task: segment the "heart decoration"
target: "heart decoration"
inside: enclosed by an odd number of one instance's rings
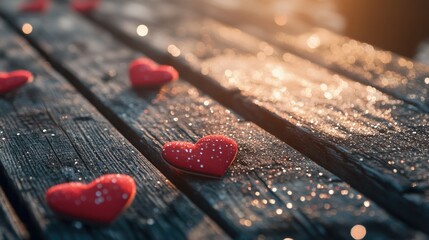
[[[16,70],[18,71],[14,71],[7,73],[0,72],[0,95],[8,93],[28,83],[33,81],[33,76],[31,72],[24,70]]]
[[[172,142],[166,143],[163,147],[163,157],[168,163],[174,167],[194,174],[205,175],[216,177],[222,177],[235,159],[238,149],[237,143],[233,140],[225,136],[217,135],[210,135],[198,140],[196,144],[194,144],[187,142]]]
[[[42,12],[46,11],[49,7],[50,3],[50,0],[30,0],[32,1],[28,2],[25,3],[20,6],[20,11],[23,12]]]
[[[133,61],[129,66],[129,74],[132,85],[137,88],[146,88],[157,87],[170,82],[178,79],[179,75],[177,71],[173,67],[165,65],[159,65],[149,59],[145,58],[140,58]]]
[[[100,0],[73,0],[71,4],[71,8],[78,12],[79,12],[83,13],[92,11],[96,9],[100,4]]]
[[[88,184],[84,184],[79,182],[75,182],[60,184],[52,187],[47,190],[45,197],[49,207],[59,214],[66,217],[94,223],[108,224],[114,221],[132,202],[136,193],[136,184],[132,177],[127,175],[115,174],[108,174],[100,177]]]

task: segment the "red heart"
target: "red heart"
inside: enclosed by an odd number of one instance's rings
[[[135,60],[130,64],[129,69],[129,74],[131,82],[134,87],[155,87],[160,86],[169,82],[177,80],[179,75],[177,71],[173,67],[164,65],[160,66],[151,60],[146,58],[140,58]]]
[[[76,182],[66,183],[54,186],[48,189],[45,197],[48,204],[54,211],[61,215],[74,218],[85,221],[96,223],[102,223],[106,224],[110,223],[133,202],[136,192],[136,184],[132,177],[126,175],[116,174],[111,174],[107,175],[103,175],[87,185],[82,183]]]
[[[25,3],[20,6],[20,11],[25,12],[41,12],[45,11],[49,8],[50,2],[49,0],[32,0],[32,1]]]
[[[5,94],[18,88],[26,84],[27,83],[32,82],[33,78],[33,76],[31,72],[23,70],[18,70],[8,73],[6,73],[0,72],[0,95]]]
[[[194,144],[187,142],[170,142],[165,144],[163,148],[163,156],[166,161],[173,166],[179,169],[194,173],[218,177],[222,177],[225,173],[227,169],[235,159],[237,152],[237,145],[235,141],[227,137],[219,135],[209,135],[199,140]]]
[[[99,4],[100,4],[100,0],[74,0],[71,4],[72,9],[73,9],[76,11],[84,13],[85,12],[89,12],[98,8]]]

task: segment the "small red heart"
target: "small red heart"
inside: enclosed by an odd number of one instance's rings
[[[48,189],[45,197],[48,204],[54,211],[61,215],[93,223],[102,223],[107,224],[111,222],[132,203],[136,193],[136,184],[132,177],[126,175],[116,174],[110,174],[99,177],[89,184],[85,184],[78,182],[65,183],[54,186]]]
[[[32,0],[32,1],[25,3],[20,6],[20,11],[25,12],[42,12],[46,11],[49,7],[50,3],[50,0]]]
[[[0,72],[0,95],[5,94],[14,90],[26,84],[27,83],[32,82],[33,78],[33,76],[31,72],[24,70],[18,70],[8,73],[6,73]]]
[[[99,7],[100,3],[100,0],[73,0],[71,4],[71,8],[78,12],[82,12],[83,13],[92,11]]]
[[[178,72],[174,68],[170,66],[163,65],[159,65],[149,59],[145,58],[140,58],[135,60],[130,64],[129,69],[129,74],[131,82],[134,87],[147,87],[147,88],[160,86],[169,82],[177,80],[179,76]]]
[[[163,147],[163,157],[168,163],[177,168],[188,172],[219,177],[223,176],[228,168],[235,159],[238,147],[235,141],[227,137],[219,135],[210,135],[198,140],[196,144],[194,144],[187,142],[172,142],[166,143]]]

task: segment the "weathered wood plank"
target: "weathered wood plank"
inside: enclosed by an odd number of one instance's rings
[[[18,26],[24,22],[30,22],[37,31],[27,37],[45,52],[52,62],[58,63],[57,67],[67,74],[105,114],[109,116],[144,153],[161,169],[203,206],[237,237],[247,238],[260,236],[269,238],[292,237],[301,239],[328,238],[350,238],[350,228],[357,224],[361,224],[367,227],[368,237],[391,238],[425,238],[419,234],[415,235],[369,200],[330,173],[253,124],[243,120],[183,81],[166,86],[158,90],[146,91],[135,91],[130,88],[127,75],[127,63],[139,54],[120,44],[107,34],[92,26],[82,19],[60,9],[41,17],[7,15]],[[225,134],[237,140],[240,150],[237,160],[225,178],[218,180],[210,180],[178,174],[167,167],[160,154],[161,147],[165,142],[176,140],[194,141],[207,134]],[[108,72],[115,72],[112,78],[104,78]],[[95,38],[101,40],[93,44]],[[61,41],[52,41],[61,37]]]
[[[35,82],[21,90],[16,95],[0,99],[0,153],[2,178],[7,179],[9,189],[15,192],[16,206],[28,215],[24,222],[30,226],[32,237],[36,239],[159,239],[172,238],[176,239],[227,238],[219,228],[178,190],[146,159],[104,118],[60,76],[44,63],[23,40],[19,38],[0,21],[0,30],[1,34],[0,49],[1,57],[0,68],[9,71],[13,69],[29,69],[37,76]],[[114,224],[104,227],[91,227],[76,223],[63,223],[48,208],[44,198],[45,190],[52,185],[68,181],[90,181],[96,177],[107,173],[124,173],[134,177],[138,186],[136,199],[128,211]]]
[[[294,55],[288,54],[278,56],[279,50],[236,29],[228,27],[206,18],[191,10],[181,9],[174,5],[162,7],[164,11],[156,11],[157,3],[147,1],[139,3],[135,2],[121,3],[105,0],[102,8],[92,16],[100,22],[115,18],[115,21],[104,22],[106,27],[123,38],[135,47],[148,51],[155,56],[169,60],[182,69],[192,70],[193,74],[187,80],[205,90],[249,119],[254,121],[350,183],[392,212],[416,227],[428,232],[427,223],[429,219],[429,167],[427,138],[429,130],[429,117],[408,104],[393,98],[373,88],[362,85],[344,77],[336,75]],[[140,24],[145,23],[144,19],[127,18],[126,9],[138,9],[137,5],[148,12],[164,12],[156,16],[155,24],[147,24],[151,33],[144,37],[137,36],[135,29]]]
[[[5,194],[2,188],[0,188],[0,239],[6,240],[13,239],[28,239],[29,237],[27,230],[23,224],[20,220],[8,199]]]
[[[295,54],[352,79],[374,87],[386,93],[415,105],[425,112],[429,112],[429,66],[411,60],[398,55],[340,35],[328,30],[297,20],[292,14],[287,16],[288,23],[283,26],[277,25],[270,14],[261,14],[257,8],[251,7],[228,7],[215,1],[198,1],[196,5],[195,1],[181,0],[186,7],[195,9],[202,13],[233,25],[238,28],[277,46],[283,50]],[[181,1],[169,1],[176,4]]]

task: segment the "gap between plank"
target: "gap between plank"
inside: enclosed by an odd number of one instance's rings
[[[0,186],[0,194],[2,199],[3,197],[3,200],[1,200],[5,216],[6,219],[7,217],[10,223],[10,226],[14,232],[17,236],[16,237],[24,239],[30,239],[30,235],[28,230],[26,226],[16,212],[15,208],[7,195],[4,186]],[[1,178],[0,180],[3,184],[4,183]],[[0,172],[4,172],[3,168]]]
[[[38,227],[37,219],[33,217],[34,216],[28,213],[32,212],[30,208],[20,196],[19,192],[8,179],[5,169],[1,165],[0,170],[0,186],[4,191],[6,197],[16,214],[20,221],[24,225],[23,227],[27,230],[27,234],[30,239],[43,239],[42,229]]]

